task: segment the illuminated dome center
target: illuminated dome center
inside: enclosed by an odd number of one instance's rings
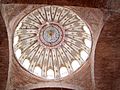
[[[46,6],[38,8],[35,10],[31,12],[22,18],[20,22],[18,23],[14,33],[13,44],[13,46],[15,57],[18,62],[25,69],[32,74],[44,79],[59,79],[63,77],[67,77],[70,74],[77,70],[85,63],[88,58],[91,51],[92,43],[92,39],[90,30],[87,24],[75,13],[71,10],[63,7],[52,5],[54,6]]]
[[[39,34],[40,39],[39,37],[40,41],[39,39],[41,46],[43,44],[45,46],[49,48],[54,48],[62,44],[60,43],[63,41],[64,33],[63,34],[64,30],[65,29],[61,30],[63,29],[56,23],[48,23],[43,26],[42,27]]]

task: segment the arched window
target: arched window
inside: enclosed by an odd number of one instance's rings
[[[16,45],[18,43],[19,37],[17,36],[13,38],[15,39],[14,40],[13,45]]]
[[[60,69],[60,73],[61,77],[64,77],[68,75],[68,72],[66,67],[61,67]]]
[[[19,59],[21,55],[21,49],[18,49],[15,53],[16,58]]]
[[[71,65],[72,65],[72,67],[74,71],[78,69],[80,66],[80,65],[77,60],[74,60]]]
[[[91,40],[85,39],[84,38],[84,42],[87,47],[91,48],[91,44],[92,44]]]
[[[90,34],[90,32],[89,28],[85,25],[84,24],[83,29],[87,34]]]
[[[34,74],[38,76],[41,76],[41,72],[42,72],[41,68],[38,66],[36,66],[34,70]]]
[[[50,68],[47,72],[47,79],[54,79],[54,71],[51,69]]]
[[[23,63],[23,67],[27,69],[29,68],[30,63],[28,59],[25,59]]]
[[[81,57],[85,62],[88,57],[88,55],[83,49],[80,54]]]

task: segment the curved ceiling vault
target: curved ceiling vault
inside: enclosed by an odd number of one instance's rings
[[[94,53],[95,45],[97,41],[97,37],[99,36],[100,29],[98,30],[94,24],[98,23],[98,27],[100,27],[102,22],[101,21],[101,17],[94,16],[95,11],[96,13],[100,12],[99,10],[95,9],[89,9],[78,7],[69,7],[65,6],[65,7],[54,5],[47,5],[49,6],[43,5],[38,6],[28,5],[29,6],[21,5],[10,6],[13,8],[8,9],[9,5],[7,7],[6,4],[3,10],[11,11],[11,9],[15,9],[15,11],[12,10],[14,12],[9,13],[5,13],[4,17],[6,22],[10,23],[9,24],[10,29],[8,29],[10,48],[12,55],[10,59],[11,60],[12,60],[10,64],[10,71],[8,81],[9,85],[13,84],[13,87],[9,86],[6,88],[28,89],[49,87],[54,87],[76,89],[88,89],[93,88],[93,76],[90,71],[94,69],[94,68],[91,69],[92,65],[91,64],[92,60],[94,60]],[[20,10],[25,7],[28,7],[22,11],[18,12],[17,8]],[[33,83],[37,83],[34,86]],[[45,84],[43,86],[43,83],[47,83]],[[102,15],[101,12],[100,15]],[[12,17],[15,16],[17,17]]]
[[[96,59],[95,64],[95,78],[96,90],[118,90],[119,88],[119,82],[117,86],[116,83],[117,79],[119,79],[120,75],[118,71],[119,71],[120,67],[119,61],[120,59],[120,55],[118,51],[119,47],[119,43],[118,40],[120,40],[119,37],[119,31],[118,26],[119,28],[119,24],[120,18],[119,20],[119,15],[112,15],[114,16],[109,18],[112,18],[108,20],[107,24],[105,24],[105,25],[100,36],[100,38],[98,41],[98,43],[96,49],[96,56],[95,54]],[[68,5],[72,5],[86,7],[91,7],[95,8],[96,7],[100,9],[100,8],[104,8],[112,10],[111,14],[112,13],[114,13],[115,9],[118,10],[120,5],[119,2],[119,0],[97,0],[92,0],[88,2],[88,0],[60,0],[62,1],[56,0],[34,0],[12,0],[2,0],[2,3],[11,3],[14,5],[13,3],[27,3],[25,4],[31,3],[42,4],[44,3],[49,4]],[[9,61],[8,51],[7,34],[6,29],[4,24],[2,18],[0,17],[1,18],[0,23],[0,45],[0,58],[2,61],[0,64],[0,68],[2,68],[0,71],[0,75],[3,77],[0,77],[0,86],[1,90],[5,90],[6,86],[5,87],[7,80],[7,76],[10,77],[10,72],[8,75],[8,59]],[[5,12],[2,12],[4,18],[6,22],[8,18],[9,22],[13,17],[17,15],[22,11],[21,8],[17,7],[7,7],[9,8],[5,9]],[[16,84],[16,86],[25,85],[22,81],[15,81],[15,78],[12,77],[10,80],[14,80],[14,81]],[[19,80],[23,78],[18,76],[21,76],[20,75],[21,71],[19,74],[15,74],[17,75]],[[8,14],[7,17],[4,17],[4,13],[6,12]],[[89,87],[89,83],[87,80],[85,84],[86,85]],[[25,9],[26,6],[24,6],[23,4],[22,9]],[[26,83],[29,83],[24,80],[22,80]],[[10,82],[10,85],[15,83]],[[108,30],[110,34],[109,36],[108,34]],[[10,87],[12,87],[11,85],[8,90],[10,90]],[[26,74],[22,73],[23,74],[22,76]],[[112,85],[112,84],[114,84],[113,88]],[[13,12],[14,10],[15,12],[14,14]],[[18,36],[18,40],[19,42],[19,38]],[[102,53],[102,57],[100,56]],[[77,78],[76,83],[78,79],[79,78]],[[107,11],[106,16],[108,13]],[[24,79],[27,78],[26,76]],[[29,80],[31,78],[30,76]],[[83,80],[82,83],[84,83]],[[90,90],[90,89],[91,88],[87,89]],[[8,39],[10,38],[9,36]],[[11,69],[10,66],[9,68]],[[18,70],[17,68],[16,71]],[[15,77],[14,74],[13,76]],[[19,83],[21,82],[22,84]],[[10,12],[9,10],[10,8]],[[12,12],[12,14],[10,13]],[[109,25],[108,23],[109,21]],[[117,21],[117,25],[116,23]],[[8,26],[7,24],[6,26]],[[114,28],[113,26],[114,24]],[[4,34],[5,32],[6,34]],[[3,38],[4,36],[4,40]],[[112,43],[111,41],[112,39]],[[6,53],[7,51],[7,55]],[[36,83],[35,81],[34,83]],[[14,85],[13,87],[15,87]],[[85,90],[87,90],[86,88]],[[11,17],[10,15],[11,14]],[[109,27],[110,26],[112,27]],[[9,34],[9,31],[8,32]],[[9,47],[10,49],[10,46]],[[8,80],[9,82],[9,79]],[[85,79],[84,80],[85,82]],[[113,80],[114,79],[116,80]],[[80,86],[80,83],[79,84]]]
[[[15,56],[17,60],[23,68],[24,68],[29,72],[39,77],[41,77],[45,79],[58,79],[66,76],[75,71],[82,66],[89,56],[89,55],[91,51],[92,43],[91,36],[92,36],[88,25],[75,13],[71,10],[63,7],[57,6],[44,6],[34,10],[28,14],[23,17],[18,23],[14,33],[13,42],[13,47]]]

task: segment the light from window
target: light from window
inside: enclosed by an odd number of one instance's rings
[[[91,48],[91,46],[92,42],[90,40],[86,39],[84,39],[84,42],[87,47]]]
[[[50,68],[47,72],[47,79],[54,79],[54,71],[51,69]]]
[[[38,66],[36,66],[34,70],[34,74],[38,76],[41,76],[41,72],[42,72],[41,68]]]
[[[23,67],[27,69],[29,68],[30,63],[28,59],[25,59],[23,63]]]
[[[19,59],[21,55],[21,49],[18,49],[15,53],[17,59]]]
[[[68,75],[68,72],[66,67],[61,67],[60,69],[60,73],[61,77],[64,77]]]
[[[83,49],[80,54],[82,59],[83,59],[85,62],[88,57],[88,55]]]
[[[19,37],[17,36],[15,37],[14,38],[14,45],[16,45],[18,43]]]
[[[80,66],[80,65],[77,60],[74,60],[72,63],[72,67],[74,71],[78,69]]]
[[[90,34],[90,32],[89,28],[85,25],[84,24],[83,29],[87,34]]]

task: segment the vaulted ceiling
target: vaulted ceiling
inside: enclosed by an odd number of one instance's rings
[[[28,4],[38,4],[36,3],[43,4],[49,4],[68,5],[73,5],[83,7],[88,7],[97,8],[101,9],[104,13],[104,21],[105,23],[97,43],[95,54],[95,73],[94,71],[95,77],[95,84],[96,90],[118,90],[120,89],[119,85],[115,85],[118,84],[120,81],[120,59],[120,46],[119,48],[120,42],[120,29],[119,31],[120,25],[120,1],[118,0],[73,0],[53,0],[33,0],[30,1],[26,0],[1,0],[2,4],[13,3],[17,3],[17,4],[21,3]],[[0,15],[0,77],[0,86],[1,90],[5,90],[7,80],[8,70],[9,57],[8,40],[7,32],[5,24],[1,14]]]

